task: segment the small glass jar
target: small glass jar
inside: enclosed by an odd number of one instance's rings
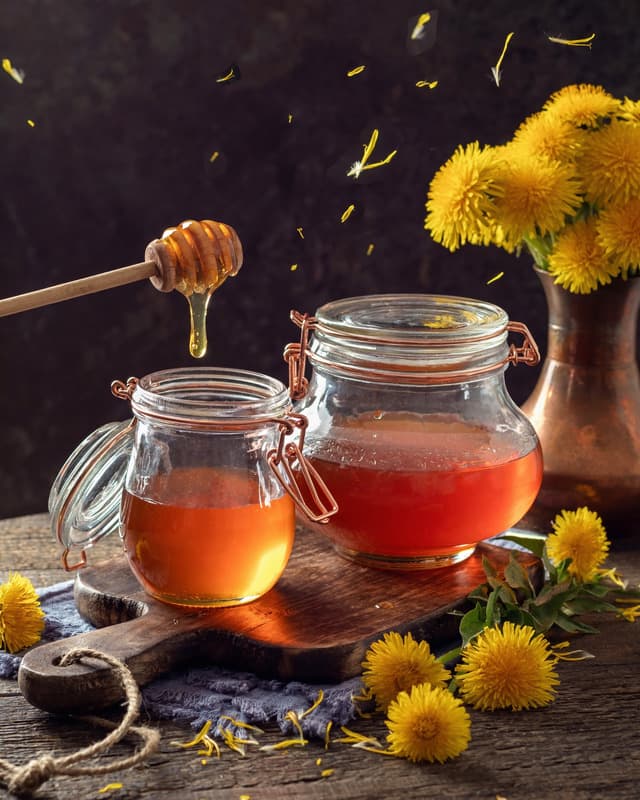
[[[504,309],[470,298],[413,294],[389,294],[341,299],[320,307],[313,318],[294,311],[291,318],[301,329],[301,340],[285,348],[285,359],[289,362],[290,392],[309,422],[305,441],[308,458],[331,489],[339,510],[323,529],[340,554],[367,565],[386,568],[419,569],[452,565],[470,556],[478,542],[505,531],[521,519],[535,499],[542,480],[541,449],[533,427],[508,395],[503,376],[508,364],[539,362],[539,352],[525,325],[509,321]],[[506,342],[509,330],[525,335],[521,348]],[[306,359],[313,365],[310,382],[304,376]]]
[[[293,412],[286,388],[280,381],[258,373],[232,369],[202,368],[170,370],[111,384],[114,395],[130,401],[134,419],[101,427],[79,445],[60,471],[51,490],[49,504],[54,530],[64,548],[63,563],[70,570],[86,564],[85,548],[118,527],[130,567],[147,593],[167,603],[194,606],[220,606],[246,603],[264,594],[277,582],[287,563],[294,539],[295,505],[319,522],[336,512],[329,492],[308,468],[294,436],[306,428],[306,418]],[[80,560],[71,564],[71,548],[81,548]],[[305,501],[307,497],[318,499],[314,506]]]

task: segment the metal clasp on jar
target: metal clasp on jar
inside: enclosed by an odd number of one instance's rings
[[[289,313],[291,320],[302,329],[299,342],[289,343],[284,350],[284,360],[288,363],[289,373],[289,394],[292,400],[302,399],[306,394],[308,386],[308,380],[305,376],[308,343],[310,331],[318,324],[315,317],[293,310]]]
[[[338,510],[338,506],[327,486],[315,468],[307,460],[302,453],[305,433],[308,423],[307,419],[303,414],[290,413],[286,418],[271,420],[280,426],[280,435],[277,447],[269,450],[266,457],[272,472],[281,486],[292,498],[297,507],[313,522],[326,523]],[[292,435],[297,428],[299,432],[299,443],[287,441],[287,437]],[[298,470],[294,469],[297,462]]]
[[[515,365],[519,363],[524,363],[530,366],[536,366],[540,361],[540,352],[538,346],[529,330],[525,324],[511,320],[507,325],[507,329],[511,332],[519,333],[523,335],[524,339],[523,343],[519,348],[510,343],[509,352],[506,361]]]

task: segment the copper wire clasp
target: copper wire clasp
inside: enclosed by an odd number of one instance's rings
[[[120,380],[114,380],[111,384],[111,392],[117,398],[130,401],[134,391],[138,383],[138,378],[134,377],[129,377],[126,382],[126,383]]]
[[[338,506],[330,491],[317,471],[305,458],[302,453],[307,422],[306,416],[300,414],[290,413],[286,419],[273,420],[280,426],[280,435],[277,447],[267,452],[267,460],[271,469],[282,488],[291,496],[297,506],[313,522],[326,523],[330,517],[338,511]],[[299,442],[286,442],[286,438],[294,433],[296,428],[299,432]],[[281,466],[284,476],[278,470]]]
[[[301,330],[300,341],[288,344],[284,350],[283,356],[289,367],[289,392],[291,399],[296,400],[303,398],[307,392],[308,382],[304,374],[306,362],[309,333],[316,325],[317,321],[315,317],[292,310],[289,317]]]
[[[524,339],[523,344],[518,348],[512,343],[509,348],[509,354],[506,361],[515,365],[519,363],[524,363],[530,366],[536,366],[540,361],[540,354],[539,349],[532,335],[526,325],[522,323],[514,321],[510,321],[507,325],[507,331],[523,334]]]

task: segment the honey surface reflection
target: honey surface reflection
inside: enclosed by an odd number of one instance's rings
[[[274,585],[286,566],[293,543],[295,525],[294,504],[287,494],[263,504],[259,502],[257,481],[243,474],[217,468],[177,468],[167,475],[154,477],[145,489],[145,500],[128,491],[124,491],[121,514],[121,530],[125,549],[132,570],[147,592],[162,600],[183,605],[218,606],[248,602],[262,595]],[[161,502],[154,501],[153,497],[163,498]]]

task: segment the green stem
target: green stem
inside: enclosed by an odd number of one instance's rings
[[[547,270],[547,258],[551,250],[551,246],[543,238],[524,236],[523,239],[537,267]]]
[[[437,661],[445,664],[459,657],[462,649],[460,645],[457,647],[437,657]]]

